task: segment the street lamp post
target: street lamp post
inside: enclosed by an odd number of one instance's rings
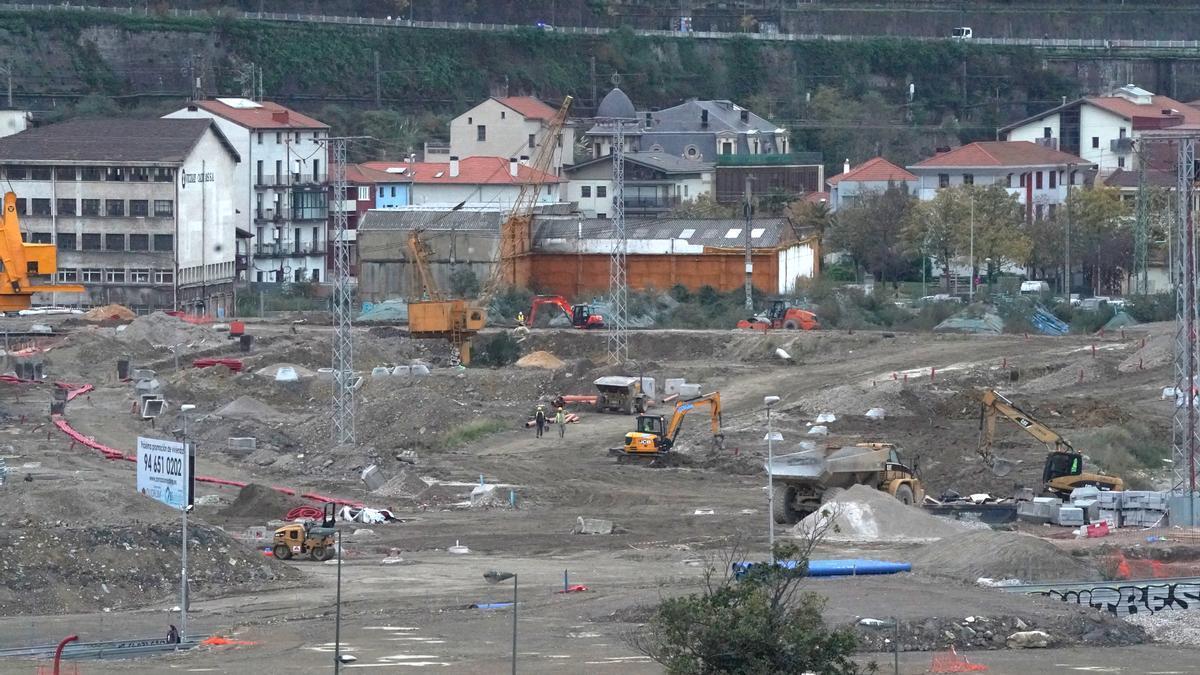
[[[335,609],[335,640],[334,663],[334,670],[335,674],[340,672],[341,657],[340,650],[340,605],[341,583],[342,553],[342,531],[339,527],[336,531],[337,559],[337,575]]]
[[[780,396],[765,396],[763,400],[766,411],[768,428],[766,437],[768,448],[768,460],[767,464],[768,482],[768,521],[769,525],[768,532],[769,554],[771,562],[775,563],[774,534],[775,508],[774,503],[775,496],[773,484],[773,442],[775,438],[771,421],[771,408],[780,401]]]
[[[970,240],[969,251],[970,260],[969,273],[970,277],[969,284],[969,302],[973,302],[975,281],[974,235],[974,197],[972,193],[970,197],[970,232],[969,236]]]
[[[518,596],[518,574],[511,572],[504,572],[492,570],[483,574],[485,580],[492,585],[511,578],[514,584],[513,589],[512,645],[511,660],[511,669],[512,675],[516,675],[517,669],[517,628]]]
[[[182,511],[181,586],[181,616],[180,635],[181,641],[187,638],[187,619],[189,599],[188,578],[188,562],[187,558],[188,546],[187,514],[191,506],[189,502],[190,492],[190,486],[184,485],[185,495]],[[191,453],[190,441],[188,439],[188,434],[189,413],[195,409],[195,404],[184,404],[179,407],[183,417],[183,440],[185,457],[184,461],[190,463]],[[191,478],[189,470],[189,479]]]
[[[1071,294],[1071,273],[1070,250],[1071,227],[1072,213],[1071,193],[1072,193],[1074,163],[1068,163],[1066,176],[1067,184],[1066,194],[1065,245],[1064,294],[1066,301],[1070,306]]]

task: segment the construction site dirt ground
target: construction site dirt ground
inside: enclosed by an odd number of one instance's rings
[[[437,367],[443,344],[409,340],[394,328],[355,329],[356,368],[364,373],[354,449],[330,444],[330,382],[317,371],[329,364],[329,327],[251,322],[257,343],[249,356],[203,327],[131,326],[122,331],[69,324],[67,337],[41,341],[48,379],[96,385],[96,390],[69,403],[64,418],[82,434],[130,453],[139,434],[166,437],[179,425],[178,404],[194,403],[191,432],[199,441],[196,474],[320,493],[389,509],[404,522],[345,526],[341,637],[357,667],[492,674],[508,668],[512,614],[467,606],[511,600],[512,585],[489,586],[481,575],[491,569],[517,572],[520,583],[518,655],[522,672],[660,672],[626,642],[661,597],[696,591],[705,567],[739,546],[750,559],[765,557],[767,523],[763,395],[781,396],[771,420],[784,439],[774,450],[789,453],[804,439],[833,443],[891,441],[917,462],[928,493],[1010,492],[1015,483],[1037,486],[1046,449],[1013,427],[1000,429],[997,452],[1022,463],[1014,475],[997,479],[977,461],[978,407],[971,393],[996,386],[1070,438],[1100,438],[1134,428],[1146,448],[1169,448],[1172,404],[1159,396],[1173,382],[1168,352],[1173,326],[1149,325],[1102,337],[970,336],[833,332],[635,331],[627,374],[687,378],[723,395],[725,448],[711,446],[706,419],[688,418],[677,446],[684,466],[662,469],[617,464],[607,453],[632,428],[633,418],[574,409],[581,421],[538,440],[524,424],[536,406],[557,394],[590,394],[593,378],[622,372],[603,366],[604,334],[569,330],[535,330],[521,350],[547,350],[567,365],[562,369]],[[52,387],[0,384],[0,452],[11,472],[0,492],[0,508],[15,542],[0,569],[0,647],[52,643],[72,633],[87,641],[163,635],[178,618],[178,516],[134,491],[134,464],[104,459],[48,424]],[[142,659],[82,663],[81,673],[272,671],[286,660],[289,672],[326,672],[333,655],[336,566],[306,561],[278,562],[234,537],[282,517],[300,498],[233,506],[239,489],[199,483],[189,559],[196,568],[188,632],[255,642]],[[828,599],[826,618],[833,625],[895,616],[906,626],[900,672],[926,672],[940,634],[968,615],[1044,629],[1058,641],[1048,652],[979,648],[964,652],[996,673],[1069,672],[1104,666],[1107,672],[1182,672],[1184,648],[1150,643],[1141,631],[1094,610],[987,589],[916,566],[911,573],[882,577],[807,580],[807,587]],[[155,371],[171,406],[154,428],[132,414],[133,388],[116,377],[116,360],[125,355]],[[818,556],[907,560],[934,542],[823,543]],[[1067,541],[1059,528],[1026,528],[1056,543],[1066,556],[1102,566],[1103,543]],[[434,364],[428,377],[370,377],[372,367],[410,364],[416,358]],[[246,358],[243,372],[188,367],[197,355]],[[571,534],[578,517],[609,519],[618,527],[612,535]],[[489,509],[463,506],[480,480],[498,487]],[[369,493],[358,476],[373,463],[389,482]],[[268,377],[280,364],[315,373],[294,383]],[[249,454],[228,451],[229,436],[258,438],[258,448]],[[819,412],[837,415],[824,438],[807,434]],[[1150,487],[1170,479],[1160,470],[1146,469],[1137,478]],[[0,673],[31,671],[31,662],[0,662]],[[561,594],[564,571],[587,592]],[[180,344],[180,371],[165,343]],[[869,408],[884,408],[884,420],[867,419]],[[446,550],[457,543],[471,550],[459,556]],[[862,653],[890,667],[890,657]]]

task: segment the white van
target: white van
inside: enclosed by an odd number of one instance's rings
[[[956,27],[952,29],[952,40],[967,40],[972,39],[973,35],[972,27]]]
[[[1045,281],[1022,281],[1020,289],[1020,293],[1023,295],[1039,295],[1050,291],[1050,285]]]

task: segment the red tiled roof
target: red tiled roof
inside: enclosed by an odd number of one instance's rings
[[[919,168],[998,167],[1053,166],[1071,164],[1083,166],[1092,164],[1074,155],[1045,147],[1028,141],[990,141],[972,143],[929,158],[909,167],[911,169]]]
[[[373,168],[360,164],[350,164],[346,166],[346,172],[347,182],[357,184],[392,183],[411,182],[411,179],[405,174],[396,174]]]
[[[258,107],[240,108],[228,105],[220,100],[212,99],[194,102],[193,105],[245,127],[252,129],[326,129],[330,127],[324,123],[273,102],[265,101],[258,103]]]
[[[829,202],[830,196],[829,192],[819,191],[817,192],[810,192],[803,197],[803,201],[807,203],[814,203],[818,204],[824,202]]]
[[[554,117],[557,111],[537,98],[528,96],[512,96],[501,98],[496,98],[497,101],[518,112],[526,118],[549,121]]]
[[[896,165],[881,157],[876,157],[865,162],[845,173],[832,177],[826,183],[832,187],[844,180],[851,180],[859,182],[896,182],[915,181],[917,177],[903,168]]]
[[[377,161],[365,163],[366,168],[382,171],[404,169],[403,176],[408,176],[415,184],[519,184],[527,182],[548,183],[559,183],[562,179],[553,175],[539,172],[534,168],[518,164],[518,176],[511,176],[508,158],[477,156],[460,159],[460,169],[458,177],[450,177],[449,162],[435,162],[411,163],[400,161]]]
[[[1183,117],[1185,123],[1200,123],[1200,110],[1166,96],[1154,95],[1150,104],[1139,104],[1126,98],[1117,96],[1103,97],[1087,97],[1087,101],[1092,104],[1128,119],[1139,117],[1159,118],[1164,116],[1162,110],[1173,110]]]

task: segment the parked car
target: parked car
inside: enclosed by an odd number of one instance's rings
[[[973,31],[971,27],[956,27],[952,29],[952,34],[951,36],[953,40],[968,40],[973,38]]]
[[[1024,281],[1021,283],[1020,292],[1023,295],[1039,295],[1050,291],[1050,285],[1045,281],[1034,281]]]

